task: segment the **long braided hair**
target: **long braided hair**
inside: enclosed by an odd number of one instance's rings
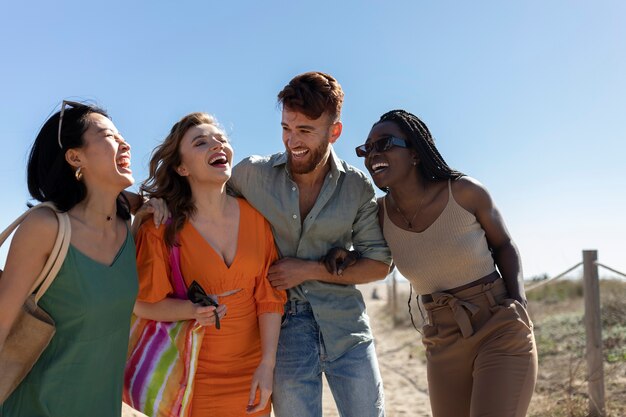
[[[435,145],[434,140],[429,130],[423,121],[413,114],[403,110],[392,110],[382,115],[374,126],[387,121],[395,123],[403,132],[410,145],[417,153],[420,159],[419,170],[424,179],[431,181],[436,180],[446,180],[450,179],[455,180],[463,176],[464,174],[449,167],[439,152]]]
[[[453,169],[445,162],[435,145],[434,140],[429,130],[423,121],[413,114],[404,110],[392,110],[382,115],[379,120],[373,125],[375,126],[383,122],[393,122],[399,127],[406,137],[410,145],[418,154],[420,161],[418,171],[426,181],[447,180],[455,180],[465,175],[461,172]],[[412,286],[411,284],[408,302],[409,315],[414,328],[421,333],[417,327],[414,321],[411,309],[412,291]],[[416,295],[417,305],[423,320],[425,316],[421,310],[418,294]],[[387,188],[382,191],[389,192]]]

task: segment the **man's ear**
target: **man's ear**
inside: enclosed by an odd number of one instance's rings
[[[83,166],[82,152],[78,149],[72,148],[73,149],[68,149],[65,154],[65,159],[71,167],[78,168],[82,166]]]
[[[329,141],[332,145],[333,144],[337,141],[340,136],[342,132],[342,124],[339,120],[330,126],[329,133],[330,133],[329,137]]]

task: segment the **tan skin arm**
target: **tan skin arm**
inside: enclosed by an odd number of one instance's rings
[[[215,325],[215,318],[214,313],[215,307],[211,306],[203,306],[194,304],[190,301],[170,298],[166,298],[162,300],[154,303],[140,301],[136,301],[133,312],[139,317],[152,320],[161,321],[170,321],[197,320],[200,325],[205,326],[211,326]],[[218,315],[222,318],[226,312],[226,305],[220,305],[217,309]]]
[[[340,275],[334,274],[328,271],[323,262],[298,259],[296,258],[284,258],[277,261],[270,267],[268,277],[273,287],[282,290],[292,288],[308,280],[315,280],[337,284],[363,284],[383,279],[386,277],[389,271],[389,265],[382,262],[364,258],[359,259],[355,262]]]
[[[135,237],[142,223],[144,222],[152,215],[154,223],[157,228],[161,225],[165,223],[170,214],[166,204],[163,199],[154,198],[144,202],[143,198],[138,194],[128,191],[123,191],[124,196],[128,199],[131,207],[131,212],[134,216],[131,228],[131,232],[134,238]]]
[[[527,302],[523,285],[523,275],[520,255],[506,227],[502,217],[484,186],[474,179],[469,177],[463,177],[452,184],[454,199],[464,208],[474,215],[485,232],[487,241],[499,271],[502,276],[510,296],[526,306]],[[342,259],[348,256],[346,249],[334,248],[327,254],[325,261],[327,270],[331,273],[339,268],[335,265],[342,264]],[[379,220],[382,228],[382,210],[384,210],[382,199],[378,199],[379,209]]]
[[[261,344],[262,358],[253,376],[251,385],[247,413],[254,413],[263,410],[266,406],[271,397],[273,386],[273,376],[276,360],[276,355],[281,322],[281,315],[277,313],[265,313],[258,316]],[[256,405],[254,402],[257,390],[260,395],[259,401]]]
[[[502,217],[485,187],[473,178],[463,177],[453,183],[453,193],[456,201],[464,208],[475,215],[477,220],[484,230],[489,247],[492,251],[495,262],[503,278],[510,296],[526,306],[527,302],[524,290],[523,275],[520,256],[517,248],[507,229]]]
[[[38,209],[29,214],[16,231],[10,246],[4,271],[0,279],[0,330],[0,351],[10,330],[36,279],[42,270],[54,246],[59,226],[56,215],[50,209]]]
[[[127,191],[123,191],[122,193],[126,198],[130,204],[130,210],[133,215],[135,215],[139,209],[140,209],[144,202],[141,196],[140,195],[133,192]]]

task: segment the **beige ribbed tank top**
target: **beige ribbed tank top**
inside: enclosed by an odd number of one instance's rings
[[[449,180],[448,185],[449,192],[448,202],[439,217],[425,230],[419,233],[405,230],[397,226],[389,219],[385,196],[384,200],[384,236],[392,253],[393,260],[400,273],[409,280],[418,294],[425,294],[452,289],[479,279],[495,271],[495,265],[488,246],[484,231],[475,216],[458,204],[452,194],[451,183]]]

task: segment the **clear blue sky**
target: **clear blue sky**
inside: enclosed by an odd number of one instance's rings
[[[344,132],[336,146],[337,154],[361,169],[363,162],[354,156],[353,148],[364,141],[372,124],[384,111],[402,107],[424,118],[448,164],[482,181],[493,195],[521,251],[526,276],[559,273],[581,260],[581,249],[599,249],[600,261],[625,272],[626,268],[626,177],[623,172],[626,148],[626,3],[622,1],[393,1],[147,1],[101,2],[70,1],[4,2],[0,8],[0,136],[3,147],[0,158],[3,209],[0,213],[0,224],[5,225],[22,211],[28,198],[25,181],[27,152],[39,128],[64,98],[92,100],[109,110],[115,123],[133,147],[133,168],[137,182],[145,179],[150,150],[162,140],[173,123],[190,111],[205,111],[215,114],[233,139],[236,161],[249,154],[267,154],[282,150],[276,94],[295,74],[314,69],[334,74],[346,92],[343,116]]]

